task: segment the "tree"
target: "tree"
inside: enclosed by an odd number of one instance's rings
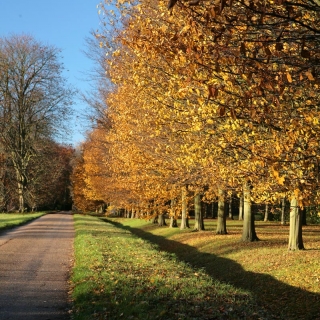
[[[302,212],[301,208],[299,208],[297,199],[298,198],[294,197],[291,199],[290,206],[290,223],[289,240],[288,249],[291,250],[303,250],[304,248],[302,236]]]
[[[72,166],[73,170],[71,175],[72,189],[73,209],[78,211],[94,211],[103,204],[103,201],[93,200],[87,198],[87,192],[88,187],[86,181],[86,172],[84,168],[85,164],[83,156],[83,150],[78,149],[73,160]]]
[[[195,217],[195,221],[194,230],[198,231],[205,230],[203,218],[203,214],[201,206],[201,194],[199,193],[195,193],[194,198],[194,205]]]
[[[251,186],[249,182],[245,182],[243,186],[244,209],[243,225],[242,240],[243,241],[248,242],[255,241],[259,240],[259,239],[256,234],[254,222],[254,214],[252,213],[251,206]]]
[[[225,199],[225,191],[221,189],[219,189],[218,194],[218,217],[216,233],[219,234],[227,234],[226,221]]]
[[[189,7],[187,2],[178,1],[179,10],[174,10],[171,15],[167,14],[161,1],[146,0],[136,4],[130,1],[117,1],[117,8],[124,23],[120,25],[116,13],[110,21],[114,26],[112,47],[108,36],[101,37],[102,42],[111,49],[106,59],[110,69],[108,74],[117,88],[113,97],[114,113],[114,124],[118,135],[127,138],[122,140],[128,143],[125,153],[131,155],[135,151],[125,172],[129,176],[140,171],[137,162],[143,163],[143,179],[144,187],[135,190],[135,197],[144,194],[145,185],[160,185],[159,180],[169,176],[159,158],[171,154],[173,161],[171,167],[176,168],[176,179],[167,179],[166,183],[171,184],[203,187],[209,185],[209,189],[217,193],[219,188],[240,193],[242,181],[249,180],[255,189],[244,187],[245,203],[243,241],[257,240],[254,228],[254,217],[251,212],[251,199],[257,203],[274,202],[284,196],[291,196],[294,190],[300,190],[298,205],[302,207],[310,202],[318,180],[316,165],[319,160],[319,112],[317,107],[319,92],[318,76],[319,72],[318,36],[318,8],[314,6],[309,10],[307,6],[298,2],[296,16],[292,11],[293,5],[289,2],[270,3],[239,1],[228,4],[223,0],[220,7],[199,1],[199,6]],[[142,162],[140,157],[141,149],[144,155],[153,155]],[[103,3],[101,7],[106,17],[108,11]],[[221,230],[226,231],[223,222]]]
[[[63,123],[70,113],[71,98],[74,91],[68,88],[62,75],[63,67],[59,60],[59,50],[55,47],[43,45],[30,36],[24,35],[16,35],[0,39],[0,141],[7,155],[12,161],[16,176],[17,190],[19,201],[19,212],[25,212],[25,195],[29,184],[28,171],[31,159],[41,153],[41,146],[38,142],[43,138],[52,137],[63,131]]]
[[[26,204],[33,211],[37,209],[55,209],[70,210],[71,208],[72,202],[70,194],[71,184],[70,177],[72,169],[71,166],[71,162],[74,156],[74,151],[73,147],[61,145],[54,141],[46,139],[39,142],[42,146],[41,148],[42,152],[38,155],[30,160],[28,172],[28,189],[25,195]]]

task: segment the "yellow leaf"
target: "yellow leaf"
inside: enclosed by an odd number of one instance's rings
[[[283,176],[278,178],[278,182],[280,185],[284,185],[285,177]]]

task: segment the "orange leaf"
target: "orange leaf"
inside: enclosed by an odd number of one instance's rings
[[[211,17],[211,18],[215,18],[216,14],[215,9],[216,8],[212,7],[209,9],[209,13]]]
[[[307,71],[306,74],[308,78],[310,81],[314,81],[315,80],[311,72],[309,71]]]

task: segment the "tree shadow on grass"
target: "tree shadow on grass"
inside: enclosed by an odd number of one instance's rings
[[[320,294],[310,292],[284,283],[267,274],[262,274],[244,270],[241,265],[231,259],[223,258],[213,254],[203,253],[191,246],[172,240],[146,232],[138,228],[129,227],[113,221],[107,220],[110,223],[119,228],[127,230],[141,238],[150,242],[158,245],[160,250],[175,254],[181,260],[187,262],[194,267],[202,269],[214,279],[233,285],[238,288],[246,290],[252,293],[261,307],[268,310],[279,319],[291,319],[320,320]],[[292,277],[296,276],[292,273]]]

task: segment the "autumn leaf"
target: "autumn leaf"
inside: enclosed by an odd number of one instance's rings
[[[211,85],[209,85],[208,88],[208,99],[210,99],[212,97],[217,97],[218,93],[218,89],[215,87]]]
[[[285,178],[283,175],[281,178],[280,176],[277,180],[280,185],[284,185]]]
[[[291,83],[292,83],[292,78],[290,73],[288,71],[286,74],[288,82]]]
[[[311,72],[309,71],[308,71],[305,73],[308,78],[310,81],[314,81],[315,80]]]
[[[209,8],[209,13],[211,18],[215,18],[216,14],[215,9],[216,8],[213,7]]]

